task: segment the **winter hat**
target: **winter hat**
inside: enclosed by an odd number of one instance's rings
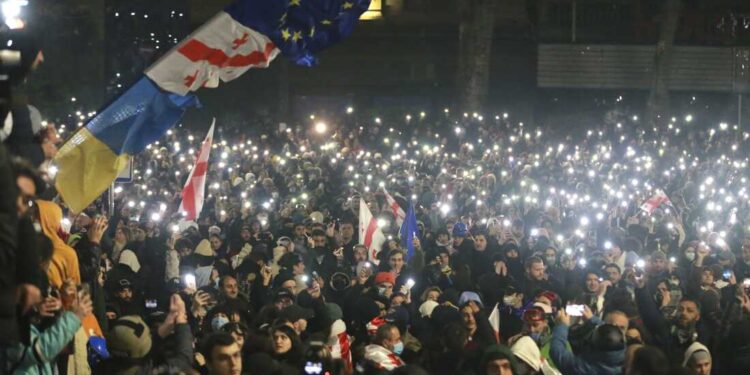
[[[119,358],[139,359],[144,357],[150,352],[152,344],[150,331],[148,325],[138,316],[131,315],[123,317],[115,321],[106,338],[110,354],[114,357]]]
[[[394,285],[396,284],[396,277],[394,273],[390,272],[380,272],[376,274],[374,282],[376,285],[379,284],[383,283],[388,282]]]
[[[194,252],[195,254],[208,257],[213,257],[215,256],[214,252],[211,247],[211,245],[209,241],[205,239],[203,239],[197,246]]]
[[[696,341],[691,344],[687,349],[685,353],[684,358],[682,365],[683,367],[687,367],[691,360],[703,359],[706,358],[711,362],[711,356],[710,352],[706,346]]]
[[[430,318],[434,310],[439,304],[436,302],[432,300],[428,300],[423,303],[420,306],[418,310],[421,316]]]
[[[481,358],[480,365],[480,369],[482,372],[486,372],[486,367],[488,363],[495,360],[504,359],[508,360],[510,362],[511,368],[513,374],[519,374],[519,366],[513,354],[509,348],[503,345],[490,345],[484,352]]]
[[[209,227],[208,231],[209,235],[214,235],[212,234],[220,235],[222,231],[220,227],[214,225],[214,226]]]
[[[134,273],[138,273],[141,267],[137,257],[135,253],[131,250],[126,249],[121,252],[119,260],[119,264],[127,265]]]
[[[515,342],[511,348],[511,352],[520,360],[528,365],[536,372],[540,371],[541,365],[541,354],[538,346],[530,336],[523,336]]]
[[[285,282],[290,280],[294,280],[294,276],[292,272],[286,271],[282,271],[274,278],[273,282],[273,286],[275,287],[279,287],[285,283]]]
[[[343,319],[343,312],[341,308],[338,304],[334,303],[326,303],[326,309],[331,320],[334,321],[338,320]]]

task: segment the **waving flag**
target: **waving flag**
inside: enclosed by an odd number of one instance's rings
[[[378,254],[381,250],[382,246],[385,241],[385,237],[381,230],[378,226],[377,221],[373,216],[364,200],[365,199],[360,199],[359,218],[359,242],[368,248],[368,257],[371,262],[377,265],[379,264]]]
[[[491,327],[492,327],[495,337],[497,343],[500,343],[500,316],[499,305],[497,302],[492,311],[492,312],[488,318]]]
[[[393,214],[396,219],[396,223],[400,228],[403,223],[406,216],[403,210],[392,196],[388,192],[384,187],[383,190],[384,194],[389,207]]]
[[[55,160],[59,169],[56,186],[63,198],[73,211],[80,212],[106,190],[125,167],[130,156],[140,153],[149,144],[157,140],[181,118],[187,108],[198,103],[191,93],[202,87],[217,87],[220,81],[231,81],[252,67],[266,67],[280,53],[301,65],[311,66],[316,63],[316,53],[350,35],[361,14],[368,9],[370,0],[237,0],[222,11],[171,50],[145,72],[145,76],[81,129],[62,147]]]
[[[64,201],[75,212],[80,212],[104,192],[127,165],[131,156],[141,152],[149,144],[157,140],[181,118],[187,108],[197,104],[197,99],[193,96],[181,96],[162,92],[149,79],[144,77],[72,136],[61,148],[54,160],[59,169],[55,184]]]
[[[641,205],[640,209],[647,212],[649,214],[651,214],[663,204],[667,204],[668,206],[673,208],[672,204],[669,198],[666,194],[662,189],[657,189],[654,195],[646,201]]]
[[[417,223],[416,217],[414,211],[413,203],[410,202],[407,214],[402,226],[400,230],[400,236],[402,247],[407,249],[406,258],[407,261],[411,259],[415,251],[413,241],[415,237],[419,238],[419,229]]]
[[[192,169],[182,192],[182,200],[179,211],[185,213],[184,220],[195,220],[199,216],[203,206],[204,198],[206,175],[208,168],[208,163],[213,139],[213,134],[215,123],[215,118],[203,142],[193,169]]]

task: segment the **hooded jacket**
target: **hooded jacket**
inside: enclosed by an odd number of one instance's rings
[[[557,324],[553,330],[553,335],[551,343],[551,357],[559,370],[565,374],[588,375],[621,375],[625,352],[625,346],[620,350],[605,352],[596,350],[581,356],[577,356],[569,349],[567,340],[569,327],[563,324]]]
[[[710,359],[712,357],[711,356],[710,352],[707,347],[699,342],[693,342],[688,348],[685,352],[684,358],[682,364],[683,367],[687,367],[691,357],[695,353],[702,350],[707,352],[709,356]]]
[[[53,245],[53,255],[47,273],[48,278],[51,286],[59,289],[65,281],[72,280],[76,286],[81,283],[81,279],[77,254],[74,249],[67,245],[58,234],[61,225],[62,215],[62,210],[57,204],[48,201],[38,200],[37,203],[39,210],[40,221],[44,233],[51,241]]]

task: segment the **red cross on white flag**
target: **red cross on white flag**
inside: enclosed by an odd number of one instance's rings
[[[182,192],[182,200],[179,211],[185,214],[184,220],[195,220],[199,216],[203,206],[204,200],[206,176],[210,152],[212,145],[213,134],[215,123],[215,118],[203,142],[194,166],[190,173]]]

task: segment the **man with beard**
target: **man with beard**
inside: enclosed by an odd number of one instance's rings
[[[323,230],[317,229],[312,231],[313,248],[308,253],[305,261],[307,268],[317,273],[327,279],[331,275],[335,272],[339,259],[343,260],[343,249],[332,250],[327,242],[326,234]],[[334,255],[334,253],[339,255]]]
[[[654,337],[654,343],[663,349],[672,362],[679,362],[688,347],[696,341],[706,344],[712,342],[712,332],[702,324],[700,310],[700,302],[685,297],[678,303],[676,318],[669,320],[661,313],[646,287],[646,276],[637,278],[632,276],[634,282],[636,286],[635,296],[638,309],[644,323]]]

